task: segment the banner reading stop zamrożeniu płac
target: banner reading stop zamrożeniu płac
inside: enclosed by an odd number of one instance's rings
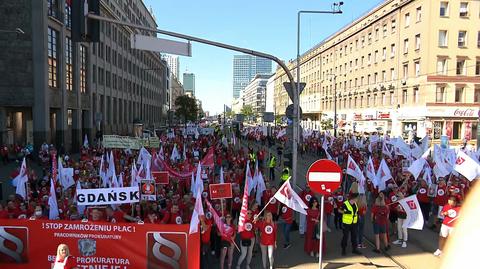
[[[0,267],[14,269],[51,268],[55,260],[57,246],[62,243],[68,245],[72,256],[76,259],[79,268],[149,269],[166,269],[199,268],[200,256],[199,233],[188,235],[189,225],[117,224],[102,222],[49,221],[41,220],[0,220]]]

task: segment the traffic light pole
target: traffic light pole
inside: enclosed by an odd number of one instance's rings
[[[292,156],[292,179],[294,183],[296,183],[297,157],[298,133],[299,118],[298,120],[299,108],[299,94],[292,74],[282,60],[272,55],[257,51],[245,48],[230,45],[196,37],[182,34],[174,32],[157,29],[108,18],[90,13],[85,17],[91,20],[102,21],[146,31],[174,37],[200,43],[225,49],[236,51],[255,56],[272,60],[280,66],[286,74],[289,80],[292,90],[293,96],[292,100],[294,108],[293,119],[293,127]]]

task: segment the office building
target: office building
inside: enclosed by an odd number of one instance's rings
[[[268,74],[272,74],[272,64],[271,60],[249,55],[234,55],[233,64],[233,98],[237,98],[240,96],[240,92],[246,87],[257,74],[261,74],[263,75]]]
[[[191,73],[183,73],[183,82],[184,88],[186,95],[187,93],[191,96],[195,96],[195,74]]]
[[[479,1],[387,0],[315,46],[301,56],[301,81],[307,84],[300,98],[300,104],[303,110],[303,127],[318,129],[320,119],[333,119],[336,106],[339,129],[346,131],[387,132],[395,136],[404,135],[414,132],[420,137],[428,134],[436,140],[440,139],[441,135],[447,135],[451,140],[452,144],[459,143],[465,138],[474,142],[477,136],[480,101],[480,32]],[[275,108],[277,113],[283,114],[289,101],[282,85],[287,79],[282,69],[277,69],[275,84]],[[295,71],[296,63],[293,61],[287,65]]]
[[[262,118],[263,112],[265,112],[266,102],[266,88],[267,82],[272,75],[263,75],[257,74],[252,80],[243,90],[243,104],[244,106],[248,105],[252,107],[254,116]]]
[[[159,125],[165,121],[165,112],[167,80],[167,67],[158,53],[130,49],[130,35],[139,31],[108,23],[100,23],[100,43],[73,43],[71,37],[71,9],[66,0],[39,0],[31,1],[3,0],[0,12],[0,28],[9,29],[21,28],[26,34],[0,34],[0,70],[2,74],[0,86],[0,138],[2,143],[17,144],[33,143],[37,151],[43,142],[55,144],[61,150],[77,152],[86,134],[93,143],[95,134],[108,134],[131,135],[133,131],[133,121],[141,122],[148,126]],[[102,16],[134,23],[138,23],[151,28],[157,28],[155,21],[141,0],[124,1],[116,0],[105,1],[101,0],[100,7]]]
[[[179,79],[180,69],[180,67],[179,56],[174,55],[164,54],[162,57],[167,63],[170,69],[171,73],[171,74],[175,76],[175,78]]]

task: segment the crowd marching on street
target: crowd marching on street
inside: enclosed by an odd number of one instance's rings
[[[432,144],[428,136],[407,142],[403,139],[377,134],[362,135],[344,134],[334,137],[328,132],[304,131],[299,148],[299,159],[306,155],[336,161],[344,170],[344,178],[341,187],[325,197],[323,230],[320,231],[320,198],[306,185],[299,186],[290,181],[292,171],[282,163],[283,150],[288,142],[285,129],[275,128],[268,137],[262,127],[247,127],[236,132],[217,126],[212,133],[187,132],[185,128],[175,128],[160,136],[160,148],[123,149],[103,147],[100,141],[89,144],[87,138],[78,157],[58,151],[54,145],[43,144],[39,152],[28,149],[29,158],[21,158],[21,165],[10,175],[17,195],[11,195],[6,204],[0,204],[0,219],[53,219],[96,222],[136,222],[177,225],[190,223],[190,233],[200,232],[201,241],[201,267],[206,268],[219,263],[220,268],[250,268],[252,257],[260,252],[263,268],[274,268],[274,253],[277,248],[289,249],[294,244],[302,244],[290,240],[290,233],[297,230],[303,239],[305,255],[319,257],[319,239],[323,238],[322,253],[328,248],[335,248],[343,255],[347,255],[347,250],[358,256],[366,247],[363,236],[367,221],[373,224],[375,239],[375,253],[389,251],[393,245],[408,249],[409,229],[433,229],[439,231],[439,246],[433,255],[440,256],[447,238],[452,234],[462,204],[480,173],[480,154],[469,145],[457,148]],[[154,171],[169,171],[169,184],[157,185],[155,200],[104,206],[79,206],[75,194],[82,189],[114,188],[139,185],[143,179],[152,180]],[[215,183],[232,183],[233,194],[231,199],[211,199],[208,186]],[[333,230],[340,230],[344,233],[341,242],[329,242],[324,235]],[[42,168],[42,174],[37,174],[31,167],[35,160]],[[8,159],[8,148],[2,147],[1,154],[3,160]],[[281,236],[283,245],[276,245]]]

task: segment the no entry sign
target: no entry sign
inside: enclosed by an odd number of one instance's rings
[[[342,170],[338,164],[330,160],[322,159],[324,160],[318,160],[311,165],[306,175],[308,184],[312,190],[320,194],[324,195],[332,192],[340,186],[342,177]]]
[[[224,183],[222,184],[211,184],[209,185],[210,195],[211,199],[219,199],[232,198],[232,184],[230,183]]]

